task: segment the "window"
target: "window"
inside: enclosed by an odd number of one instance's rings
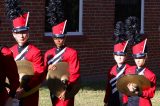
[[[127,17],[131,16],[135,16],[139,19],[141,24],[140,23],[141,27],[141,31],[139,32],[144,33],[144,0],[115,0],[115,24],[117,21],[121,21],[119,20],[124,21]]]
[[[75,35],[73,36],[79,35],[83,35],[82,30],[82,13],[83,15],[82,10],[84,9],[82,9],[83,7],[82,6],[83,0],[64,0],[65,2],[65,13],[67,20],[67,25],[65,29],[67,31],[67,35],[73,35],[71,36]],[[45,36],[52,36],[51,30],[51,26],[49,25],[47,21],[47,17],[45,17]],[[48,5],[48,1],[50,0],[46,0],[46,5]]]

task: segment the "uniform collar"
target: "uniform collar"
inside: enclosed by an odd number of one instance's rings
[[[18,52],[20,53],[23,49],[29,45],[29,43],[27,41],[23,46],[19,46],[18,44]]]
[[[145,67],[136,67],[136,73],[140,73],[144,68]]]
[[[121,64],[123,65],[119,67],[118,66],[117,64],[117,72],[120,72],[125,66],[125,64]]]
[[[62,47],[56,48],[56,54],[66,47],[65,45],[60,46]]]

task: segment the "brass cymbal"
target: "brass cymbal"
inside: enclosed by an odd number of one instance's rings
[[[145,90],[151,87],[151,84],[149,80],[143,75],[129,74],[127,75],[125,75],[118,79],[117,82],[116,86],[118,90],[119,91],[129,96],[134,96],[135,94],[129,91],[128,87],[126,86],[130,83],[132,83],[136,84],[137,88],[141,91]]]
[[[32,63],[26,60],[18,60],[20,61],[16,61],[17,66],[18,70],[19,77],[20,83],[22,79],[23,79],[27,80],[25,79],[29,80],[27,79],[31,77],[34,75],[34,71]],[[6,83],[9,83],[8,78],[6,78]]]
[[[33,76],[34,74],[34,69],[32,63],[26,60],[18,60],[20,61],[16,61],[17,66],[19,75],[20,86],[22,87],[26,85],[30,80]]]
[[[64,75],[69,76],[69,71],[68,73],[69,66],[67,62],[57,62],[59,63],[55,64],[56,69],[54,70],[48,70],[47,77],[48,80],[48,77],[53,78],[55,77],[60,78]]]
[[[34,69],[32,63],[26,60],[18,60],[20,61],[16,61],[17,66],[18,70],[19,75],[20,74],[23,73],[25,75],[34,75]]]
[[[20,83],[20,87],[24,87],[28,82],[29,84],[30,79],[32,78],[34,74],[34,70],[33,66],[31,62],[26,60],[18,60],[20,61],[16,61],[17,66],[18,70]],[[24,92],[21,98],[28,96],[34,93],[39,90],[40,85],[36,86],[35,88],[33,88],[30,90],[26,92]],[[8,78],[6,80],[7,83],[9,83]]]
[[[47,78],[47,84],[50,91],[51,92],[56,96],[58,97],[65,89],[66,85],[62,82],[62,80],[66,80],[66,82],[69,78],[69,71],[68,73],[69,66],[67,62],[60,62],[56,64],[55,65],[56,69],[54,70],[48,70],[47,76],[46,80]]]

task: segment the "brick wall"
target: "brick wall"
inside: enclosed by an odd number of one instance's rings
[[[114,13],[114,0],[83,0],[83,31],[84,35],[80,37],[68,37],[66,42],[68,46],[75,48],[79,53],[79,56],[81,64],[81,73],[83,78],[104,78],[105,75],[106,77],[107,70],[110,67],[114,64],[113,55],[112,57],[113,46],[113,42],[111,39],[112,33],[113,35]],[[158,56],[159,58],[159,45],[160,21],[158,21],[158,20],[160,16],[160,1],[156,0],[146,0],[145,3],[145,33],[150,36],[149,37],[149,59],[148,65],[154,70],[158,72],[158,66],[160,59],[156,57]],[[23,0],[23,6],[29,9],[30,13],[30,17],[29,21],[30,25],[30,42],[31,42],[36,45],[41,49],[43,53],[54,45],[52,42],[51,38],[48,38],[44,37],[44,30],[45,0]],[[6,18],[5,14],[4,5],[3,6],[4,1],[0,0],[0,16],[1,20],[0,29],[0,42],[3,44],[10,46],[15,43],[15,42],[11,34],[11,30],[12,28],[10,23],[12,23]],[[128,58],[132,60],[128,60],[129,63],[133,64],[133,61],[131,57]]]
[[[160,64],[160,42],[159,44],[160,40],[160,20],[159,22],[160,16],[160,1],[158,0],[146,0],[145,5],[145,24],[144,26],[145,34],[147,34],[149,40],[148,41],[148,52],[149,50],[148,57],[148,64],[149,66],[157,75],[160,74],[159,68]]]

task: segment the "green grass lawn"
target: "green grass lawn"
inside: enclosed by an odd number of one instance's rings
[[[82,88],[79,92],[75,97],[75,106],[103,106],[103,101],[105,92],[104,88],[105,90],[105,83],[101,83],[95,84],[92,83],[88,84],[84,84]],[[47,88],[43,87],[41,88],[40,89],[40,98],[39,103],[40,101],[39,105],[40,104],[39,106],[52,106],[51,103],[49,95],[49,92]],[[152,102],[153,106],[160,106],[160,88],[157,88],[154,98],[153,97]]]

